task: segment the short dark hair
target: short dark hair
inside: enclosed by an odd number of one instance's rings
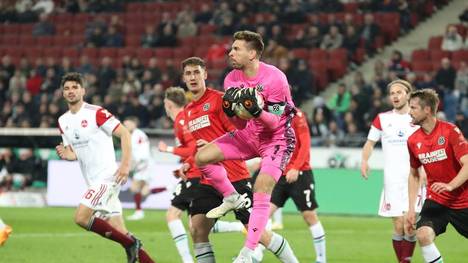
[[[206,64],[204,60],[202,58],[198,57],[190,57],[182,61],[182,70],[184,70],[186,66],[192,65],[196,66],[198,65],[202,67],[204,69],[206,69]]]
[[[431,108],[431,112],[435,115],[439,104],[439,100],[438,95],[436,91],[432,89],[420,89],[422,90],[417,90],[412,92],[410,95],[410,100],[414,98],[419,98],[419,104],[422,108],[423,107],[429,106]]]
[[[82,74],[77,72],[69,72],[64,75],[61,80],[60,87],[63,88],[63,85],[68,81],[72,81],[76,82],[81,85],[80,86],[84,88],[84,84],[85,82],[84,78]]]
[[[242,31],[239,31],[233,34],[235,35],[233,36],[235,40],[243,40],[247,42],[248,47],[257,51],[257,57],[260,58],[264,50],[264,43],[261,35],[255,32],[254,32],[246,30]]]
[[[388,92],[389,92],[391,87],[396,84],[398,84],[402,85],[405,89],[408,95],[409,94],[413,91],[413,89],[412,84],[405,80],[401,79],[396,79],[388,84],[387,87]]]
[[[171,101],[177,105],[179,107],[184,107],[187,103],[187,99],[185,94],[185,90],[179,87],[169,87],[165,92],[165,99],[167,99]]]

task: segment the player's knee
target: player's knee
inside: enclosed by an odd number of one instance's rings
[[[271,194],[275,184],[275,180],[270,176],[266,174],[262,173],[260,173],[256,180],[254,187],[254,192],[264,193]]]
[[[203,230],[203,226],[197,225],[190,225],[190,232],[194,243],[208,242],[208,234],[209,232]]]
[[[303,216],[304,219],[309,226],[311,226],[317,224],[319,220],[317,215],[315,211],[315,210],[311,211],[306,211],[302,212]]]
[[[431,228],[427,226],[423,226],[423,227],[418,228],[416,232],[416,237],[420,245],[423,246],[428,245],[432,243],[434,239],[434,232]]]
[[[74,220],[76,224],[84,228],[86,228],[88,227],[90,218],[83,214],[78,212],[78,213],[75,214],[75,216]]]
[[[180,215],[176,209],[173,209],[171,208],[167,210],[166,214],[166,218],[167,222],[170,222],[175,220],[180,219]]]

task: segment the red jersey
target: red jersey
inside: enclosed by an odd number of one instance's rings
[[[468,143],[459,129],[455,125],[443,121],[437,120],[434,130],[430,134],[426,134],[421,127],[408,138],[408,147],[410,155],[410,163],[412,168],[417,169],[422,165],[426,171],[428,183],[427,188],[427,198],[454,209],[468,208],[468,181],[456,189],[450,192],[443,192],[438,194],[431,191],[431,185],[436,182],[448,183],[457,175],[461,168],[460,160],[463,156],[468,154]]]
[[[196,150],[196,142],[191,134],[188,130],[185,120],[185,115],[183,111],[180,111],[177,115],[174,121],[174,133],[176,140],[176,145],[177,145],[174,149],[173,153],[181,157],[182,161],[186,161],[190,164],[190,168],[187,172],[187,179],[196,178],[201,177],[201,173],[195,165],[193,158],[188,158],[195,154]]]
[[[208,88],[199,100],[190,102],[185,108],[184,111],[188,129],[196,140],[201,139],[210,142],[227,133],[236,129],[222,110],[222,93]],[[231,182],[234,182],[245,179],[250,177],[248,170],[244,161],[235,160],[221,162],[227,172],[228,177]],[[202,176],[201,182],[207,184],[211,184]]]
[[[301,171],[306,171],[311,169],[310,164],[310,132],[305,114],[297,108],[297,112],[291,123],[293,129],[295,133],[296,139],[295,149],[289,162],[285,170],[285,173],[291,169],[295,169]]]

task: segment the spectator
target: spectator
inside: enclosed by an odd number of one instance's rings
[[[170,27],[172,33],[173,32],[175,36],[175,34],[177,31],[177,26],[175,22],[171,18],[171,14],[168,12],[163,12],[162,15],[161,20],[158,26],[158,30],[157,31],[158,35],[163,35],[167,27]]]
[[[328,129],[326,121],[324,114],[323,108],[318,108],[318,109],[314,111],[314,114],[312,123],[310,128],[311,134],[311,142],[312,146],[324,146],[325,144],[328,132]]]
[[[39,1],[35,1],[35,3],[32,7],[31,10],[40,14],[44,14],[48,15],[52,13],[54,9],[54,1],[50,0],[37,0]]]
[[[372,55],[375,51],[375,42],[377,37],[380,33],[380,28],[374,21],[374,17],[372,14],[368,13],[364,15],[364,24],[361,31],[361,36],[363,40],[364,44],[364,47],[369,55]]]
[[[197,25],[194,23],[193,18],[191,15],[188,15],[181,18],[181,22],[178,24],[177,37],[179,38],[183,38],[187,37],[194,36],[197,34]]]
[[[325,145],[329,147],[332,146],[336,146],[340,145],[344,137],[344,135],[343,131],[339,129],[339,128],[336,121],[333,120],[329,122],[328,127],[328,132],[325,137]]]
[[[295,98],[295,102],[296,106],[301,106],[303,102],[311,98],[315,94],[318,92],[315,89],[313,81],[314,79],[312,74],[308,67],[307,63],[304,59],[299,59],[295,67],[295,74],[289,80],[292,87],[293,97]]]
[[[441,49],[447,51],[455,51],[459,50],[463,48],[463,39],[460,34],[459,34],[456,26],[452,25],[449,25],[447,29],[445,34],[443,38]]]
[[[305,41],[305,46],[309,48],[318,48],[322,42],[322,37],[320,33],[320,29],[316,26],[309,26],[306,33],[304,43]]]
[[[435,89],[437,88],[437,84],[433,76],[430,72],[427,72],[423,74],[423,78],[421,81],[417,81],[416,84],[416,89],[424,89],[428,88],[431,89]]]
[[[99,48],[105,45],[106,41],[105,36],[103,30],[99,27],[95,27],[91,34],[87,40],[86,46],[88,47],[95,48]]]
[[[342,47],[346,49],[348,53],[348,60],[350,61],[354,61],[354,55],[360,43],[360,37],[358,33],[356,31],[354,26],[347,26],[345,32],[344,39],[343,37]]]
[[[460,64],[459,70],[457,71],[457,75],[455,81],[455,88],[458,93],[459,93],[460,101],[460,109],[464,110],[465,115],[468,115],[468,67],[466,62],[462,61]]]
[[[344,113],[348,111],[350,105],[351,99],[351,93],[346,89],[346,85],[342,83],[338,85],[338,88],[337,93],[333,96],[332,97],[327,104],[328,108],[333,111],[336,120],[339,127],[342,127],[343,123],[343,119]]]
[[[124,43],[122,34],[119,32],[118,32],[116,27],[112,26],[110,26],[106,35],[105,36],[105,41],[104,46],[109,47],[123,47]]]
[[[157,58],[153,57],[152,59],[151,57],[148,63],[147,70],[151,71],[152,79],[155,83],[157,83],[161,80],[161,76],[162,74],[161,70],[158,66],[157,62]]]
[[[143,75],[144,70],[144,66],[142,64],[140,59],[136,57],[132,57],[130,62],[129,69],[127,73],[131,71],[132,72],[133,72],[138,79],[142,79],[141,78]]]
[[[243,16],[239,19],[241,20],[236,24],[236,31],[242,31],[246,30],[255,32],[255,28],[249,20],[249,17]]]
[[[305,40],[306,35],[304,29],[302,28],[300,29],[299,29],[291,42],[290,48],[307,48],[309,47],[306,45],[306,38]]]
[[[0,66],[0,81],[3,83],[4,87],[8,87],[10,79],[14,75],[16,68],[14,64],[13,64],[9,55],[6,55],[2,57],[2,58]]]
[[[97,93],[102,97],[104,97],[107,92],[112,81],[115,79],[116,75],[116,71],[112,68],[111,64],[112,60],[108,57],[104,57],[101,61],[101,65],[97,73],[98,81],[98,88]]]
[[[463,112],[457,112],[456,116],[455,125],[460,128],[462,132],[466,139],[467,136],[468,138],[468,120]]]
[[[36,70],[33,69],[31,70],[26,83],[26,89],[34,96],[39,94],[40,92],[43,80],[42,76],[38,74]]]
[[[283,46],[279,44],[276,40],[272,39],[271,38],[267,45],[263,54],[265,58],[265,59],[271,62],[273,63],[271,64],[277,65],[279,60],[284,57],[287,57],[288,53],[288,50]]]
[[[271,27],[270,38],[269,36],[269,41],[273,40],[277,42],[276,43],[282,46],[286,47],[288,46],[288,42],[286,38],[282,28],[280,25],[281,24],[275,24]]]
[[[145,48],[149,48],[156,47],[158,41],[157,34],[156,34],[154,26],[150,25],[147,25],[145,28],[145,32],[141,37],[141,46]]]
[[[85,75],[88,74],[92,74],[95,72],[94,67],[89,61],[89,59],[86,55],[82,55],[79,60],[80,60],[80,63],[78,67],[76,68],[77,72],[78,72]]]
[[[462,13],[460,14],[459,19],[461,22],[465,24],[465,26],[467,25],[468,21],[468,5],[467,5]]]
[[[201,5],[201,10],[196,14],[195,18],[195,22],[198,23],[204,24],[208,24],[209,22],[213,17],[213,13],[208,3],[203,2]]]
[[[388,70],[391,72],[395,72],[398,78],[403,79],[405,79],[406,74],[411,71],[410,70],[410,63],[403,59],[403,54],[398,50],[393,50],[390,62],[388,66]]]
[[[219,8],[215,8],[215,12],[214,10],[212,21],[212,24],[217,25],[221,25],[223,22],[223,18],[228,16],[233,17],[234,15],[234,13],[230,10],[229,3],[226,1],[221,1],[223,2],[219,2]]]
[[[159,38],[157,42],[157,46],[160,47],[174,47],[177,45],[177,41],[173,27],[171,24],[167,24],[163,29],[163,31]]]
[[[323,49],[330,50],[339,48],[342,46],[343,38],[342,34],[339,31],[338,27],[336,26],[331,26],[328,34],[325,35],[321,43],[320,47]]]
[[[235,32],[236,28],[234,24],[234,20],[233,16],[226,16],[222,18],[222,22],[219,27],[217,31],[217,34],[221,36],[230,36]]]
[[[43,36],[54,35],[55,31],[55,29],[54,25],[50,22],[48,20],[48,15],[44,13],[39,16],[39,22],[36,23],[33,27],[32,32],[33,36]]]
[[[409,7],[409,4],[407,0],[399,0],[398,3],[398,11],[400,15],[400,26],[401,24],[400,30],[402,34],[406,33],[412,28],[411,19],[411,11]]]
[[[10,78],[9,85],[9,93],[18,93],[20,94],[24,92],[26,87],[26,81],[27,81],[26,77],[22,74],[20,70],[15,70],[15,71],[14,75]]]
[[[306,14],[302,8],[301,9],[300,2],[302,1],[296,0],[291,0],[289,4],[286,6],[285,11],[280,18],[280,21],[287,23],[297,24],[304,23],[306,20]]]
[[[355,123],[351,122],[352,123],[347,123],[347,127],[346,136],[343,136],[343,138],[341,141],[340,146],[351,147],[360,147],[364,144],[365,140],[365,133],[359,131],[357,126]]]
[[[451,66],[451,61],[447,58],[443,58],[441,61],[441,67],[437,72],[435,76],[435,80],[437,84],[445,89],[452,91],[454,90],[455,84],[456,72],[452,65]]]

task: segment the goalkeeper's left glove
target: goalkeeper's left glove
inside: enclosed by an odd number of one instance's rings
[[[252,87],[248,88],[245,88],[240,91],[240,96],[239,101],[250,114],[256,118],[259,117],[263,109],[259,106],[257,98],[257,93],[256,88]]]

